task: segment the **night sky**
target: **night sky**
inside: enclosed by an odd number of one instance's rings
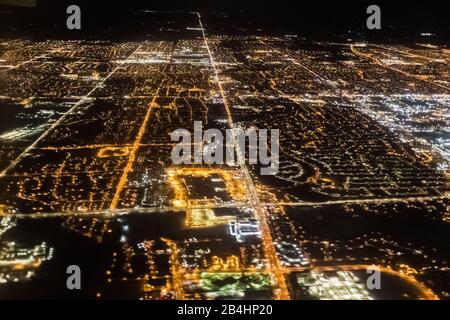
[[[125,1],[81,0],[37,0],[38,4],[37,8],[20,8],[0,5],[1,11],[10,13],[2,15],[0,20],[1,36],[13,32],[20,33],[20,29],[28,29],[26,33],[39,33],[43,34],[64,33],[66,15],[65,8],[70,4],[78,4],[82,9],[84,33],[97,33],[113,28],[129,29],[130,32],[139,32],[138,18],[133,14],[138,10],[146,9],[153,10],[196,11],[225,13],[235,25],[248,26],[250,30],[260,28],[272,31],[303,33],[337,33],[344,34],[350,30],[365,32],[365,22],[368,15],[364,12],[369,4],[378,4],[382,11],[382,29],[381,35],[385,37],[402,37],[409,32],[439,32],[444,39],[449,34],[450,26],[448,15],[450,11],[446,2],[434,0],[419,3],[412,1],[400,0],[392,1],[325,1],[279,0],[275,1],[237,0],[216,1],[196,0],[181,1],[159,0],[129,0]],[[400,29],[404,32],[392,32]]]

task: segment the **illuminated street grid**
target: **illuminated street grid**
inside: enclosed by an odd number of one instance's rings
[[[411,211],[448,231],[448,169],[450,137],[450,50],[431,46],[403,46],[313,42],[305,48],[295,38],[209,35],[200,13],[188,15],[190,37],[169,40],[116,43],[105,41],[50,41],[4,40],[0,46],[0,106],[3,112],[0,139],[0,237],[6,235],[0,250],[0,282],[24,281],[35,277],[35,269],[52,258],[53,248],[45,243],[35,248],[18,249],[8,234],[22,224],[55,219],[65,231],[93,241],[99,248],[116,237],[114,249],[107,248],[107,267],[101,270],[101,278],[89,294],[96,298],[113,297],[120,286],[138,286],[135,298],[154,299],[272,298],[281,299],[297,298],[296,285],[308,286],[311,297],[321,299],[374,299],[352,272],[374,263],[416,293],[397,297],[425,299],[448,298],[449,258],[440,247],[395,235],[399,229],[379,230],[376,225],[347,235],[346,226],[334,220],[334,214],[366,226],[366,219],[408,219]],[[249,165],[173,166],[170,155],[173,145],[169,134],[178,127],[193,131],[193,121],[202,121],[205,128],[260,128],[281,129],[281,163],[277,176],[260,176],[258,168]],[[147,226],[153,236],[133,236],[133,231]],[[327,277],[323,272],[336,272],[339,276]],[[145,223],[145,219],[155,219],[155,225]],[[337,231],[320,236],[332,227]]]

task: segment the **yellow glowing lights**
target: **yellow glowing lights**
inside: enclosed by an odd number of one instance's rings
[[[97,157],[101,158],[110,157],[119,157],[126,156],[130,155],[131,147],[112,147],[108,146],[103,148],[98,151]]]
[[[188,190],[184,182],[183,177],[199,177],[206,178],[216,174],[220,176],[224,183],[229,194],[234,201],[238,202],[242,202],[246,200],[245,184],[239,173],[235,171],[217,168],[206,168],[190,167],[188,168],[169,168],[167,171],[167,180],[174,192],[173,205],[178,208],[189,207],[200,203],[207,204],[216,200],[212,199],[189,199]]]

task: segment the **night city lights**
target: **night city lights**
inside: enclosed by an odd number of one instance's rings
[[[169,300],[247,300],[215,308],[205,304],[182,304],[167,313],[205,318],[220,314],[275,314],[276,304],[254,305],[248,301],[297,300],[299,310],[302,300],[449,300],[450,294],[450,23],[436,6],[396,18],[401,8],[386,3],[334,4],[328,9],[307,3],[297,17],[285,4],[241,4],[214,5],[206,0],[181,4],[123,1],[102,6],[100,1],[10,1],[0,1],[0,299]]]

